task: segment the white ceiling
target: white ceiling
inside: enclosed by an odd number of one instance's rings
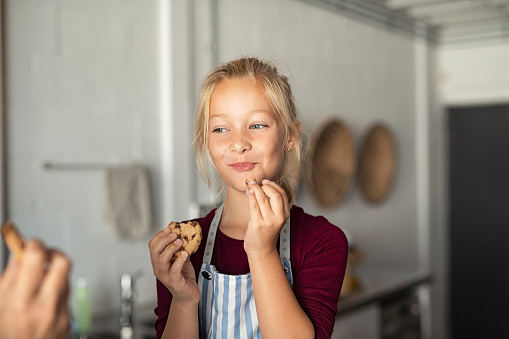
[[[438,42],[442,44],[451,44],[504,39],[509,40],[509,0],[372,0],[375,1],[380,1],[391,10],[405,13],[416,20],[424,22],[431,27],[436,27]]]
[[[365,19],[390,29],[397,29],[406,33],[423,37],[442,46],[451,46],[465,44],[480,43],[505,42],[509,41],[509,0],[298,0],[300,1],[326,8],[335,12],[340,12],[361,19]]]

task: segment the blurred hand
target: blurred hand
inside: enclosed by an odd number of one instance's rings
[[[172,264],[171,260],[174,254],[182,245],[182,240],[177,238],[176,234],[171,232],[169,228],[165,228],[157,233],[149,242],[149,248],[151,261],[155,277],[170,291],[174,300],[185,303],[198,303],[200,298],[200,292],[196,280],[194,268],[186,251],[182,251],[182,253]]]
[[[68,301],[69,289],[69,275],[71,268],[70,260],[63,254],[55,250],[45,248],[39,240],[30,240],[25,243],[23,259],[12,257],[0,279],[0,326],[2,339],[53,339],[68,338],[70,333]]]

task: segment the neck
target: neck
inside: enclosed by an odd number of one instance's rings
[[[242,240],[246,231],[250,217],[249,201],[245,192],[241,192],[230,189],[227,193],[219,226],[220,230],[226,235],[232,238]]]

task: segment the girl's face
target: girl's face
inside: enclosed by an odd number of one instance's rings
[[[223,79],[213,92],[210,103],[210,113],[208,143],[207,148],[213,163],[219,174],[230,188],[240,191],[246,191],[245,179],[254,177],[259,184],[264,179],[276,181],[278,173],[283,161],[285,142],[270,103],[263,92],[262,85],[253,79],[247,78]]]

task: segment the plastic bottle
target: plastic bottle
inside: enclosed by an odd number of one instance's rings
[[[88,286],[86,278],[79,278],[76,283],[75,304],[75,320],[77,328],[77,332],[80,334],[84,334],[88,333],[91,329],[91,323],[92,325],[91,317],[90,300],[88,290]]]

